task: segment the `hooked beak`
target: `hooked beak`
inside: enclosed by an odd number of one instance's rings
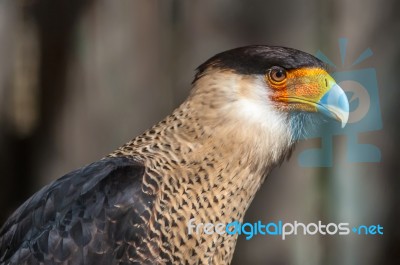
[[[323,96],[316,105],[318,111],[327,116],[341,122],[342,129],[346,125],[349,117],[349,103],[347,97],[342,88],[333,81],[329,89]]]

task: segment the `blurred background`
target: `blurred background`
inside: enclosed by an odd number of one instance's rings
[[[300,142],[290,160],[270,175],[260,190],[245,217],[246,221],[323,222],[348,222],[355,225],[380,225],[384,227],[384,235],[312,236],[292,236],[283,241],[280,237],[257,236],[248,241],[240,236],[232,264],[400,264],[400,185],[398,156],[400,141],[398,69],[400,65],[399,37],[400,33],[400,2],[393,0],[326,0],[283,1],[195,0],[122,0],[118,1],[98,0],[44,0],[18,1],[2,0],[0,7],[0,223],[40,187],[74,169],[101,158],[167,115],[185,99],[189,92],[195,68],[214,54],[231,48],[252,44],[266,44],[292,47],[314,54],[321,50],[337,67],[336,71],[375,68],[378,92],[372,100],[380,101],[380,113],[377,117],[384,127],[356,133],[357,142],[374,145],[380,152],[380,162],[352,162],[348,160],[348,135],[342,134],[327,139],[332,145],[332,167],[303,167],[299,162],[299,156],[304,151],[321,146],[320,138]],[[362,52],[369,48],[373,51],[373,55],[357,65],[351,65]],[[342,64],[338,40],[343,37],[348,39],[345,59]]]

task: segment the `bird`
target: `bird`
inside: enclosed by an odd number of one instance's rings
[[[349,115],[349,104],[345,93],[328,72],[326,65],[311,54],[296,49],[278,46],[252,45],[224,51],[210,58],[197,68],[189,95],[169,116],[98,161],[73,171],[45,186],[31,197],[14,212],[0,229],[0,265],[45,264],[230,264],[238,236],[226,233],[188,233],[188,222],[193,219],[199,223],[226,223],[244,220],[244,216],[256,193],[272,169],[289,157],[297,141],[317,117],[323,122],[332,119],[338,121],[342,127],[346,125]]]

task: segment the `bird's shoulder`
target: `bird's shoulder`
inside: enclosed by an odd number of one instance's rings
[[[38,261],[47,261],[51,260],[66,261],[79,264],[81,260],[72,260],[75,258],[80,259],[76,251],[85,251],[85,256],[92,255],[91,260],[103,263],[112,262],[116,255],[103,255],[108,252],[120,251],[122,257],[128,250],[124,242],[135,242],[146,233],[144,226],[143,216],[149,216],[146,211],[150,212],[154,198],[152,194],[144,191],[142,183],[146,173],[146,167],[137,160],[125,157],[116,157],[112,158],[106,158],[71,172],[48,185],[35,194],[16,210],[3,226],[0,231],[0,262],[23,264],[31,264],[33,260]],[[117,247],[115,242],[120,242]]]

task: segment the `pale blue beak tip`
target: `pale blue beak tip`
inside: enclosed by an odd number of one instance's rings
[[[341,122],[342,128],[347,124],[349,116],[349,103],[346,95],[342,88],[338,84],[334,83],[317,104],[317,107],[320,112],[328,117],[335,119]]]

